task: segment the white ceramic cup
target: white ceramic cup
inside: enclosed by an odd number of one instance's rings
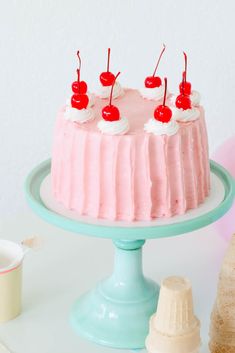
[[[6,240],[0,240],[0,322],[2,323],[10,320],[18,316],[21,312],[21,299],[22,277],[22,266],[23,260],[25,253],[23,247],[16,243]]]

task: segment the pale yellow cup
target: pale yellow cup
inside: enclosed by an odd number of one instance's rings
[[[22,265],[25,252],[23,248],[18,244],[10,241],[4,240],[0,240],[0,323],[8,321],[18,316],[21,312],[21,300],[22,278]]]

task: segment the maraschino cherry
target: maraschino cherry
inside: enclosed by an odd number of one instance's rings
[[[183,51],[185,64],[185,69],[183,73],[183,76],[182,81],[179,86],[180,93],[187,95],[191,95],[191,83],[189,82],[187,82],[187,54],[184,52]]]
[[[81,62],[81,60],[80,56],[79,51],[77,51],[77,55],[79,62],[79,66],[77,70],[78,78],[76,82],[75,80],[72,84],[72,90],[74,93],[85,94],[87,93],[87,85],[85,81],[80,81]]]
[[[177,108],[185,110],[190,109],[191,109],[191,101],[189,97],[190,96],[183,95],[185,94],[180,94],[176,99],[176,100],[175,104]]]
[[[102,110],[102,116],[104,120],[109,121],[118,121],[120,118],[120,114],[119,110],[116,106],[112,105],[112,98],[114,85],[118,76],[120,75],[120,72],[117,72],[119,73],[115,76],[113,81],[111,90],[110,95],[109,105],[105,106]]]
[[[86,109],[88,105],[89,101],[89,100],[88,96],[84,94],[85,95],[78,94],[74,94],[71,99],[71,105],[72,107],[77,109],[79,110]]]
[[[189,95],[185,94],[185,92],[184,88],[186,87],[185,83],[186,77],[187,76],[183,74],[183,77],[181,85],[182,89],[182,93],[179,94],[176,99],[175,104],[177,108],[185,110],[190,109],[191,109],[191,100]]]
[[[166,48],[165,44],[163,44],[163,48],[158,59],[155,69],[152,76],[148,76],[145,80],[145,87],[148,88],[153,88],[160,87],[162,83],[161,78],[159,76],[155,76],[156,72],[160,62],[162,56]]]
[[[77,70],[78,76],[78,82],[77,80],[78,88],[78,92],[74,94],[71,98],[71,106],[79,110],[86,109],[88,105],[89,101],[88,95],[81,93],[80,76],[80,69]],[[83,80],[82,82],[84,82]]]
[[[171,120],[172,114],[172,112],[170,108],[165,104],[166,102],[167,84],[167,78],[164,78],[164,85],[165,83],[164,93],[163,104],[158,106],[155,110],[154,113],[154,118],[158,121],[162,122],[163,123],[167,123]]]
[[[113,83],[115,79],[115,75],[111,72],[109,71],[110,57],[110,48],[108,48],[108,53],[107,66],[107,70],[106,72],[102,72],[100,75],[100,81],[103,86],[111,86]]]

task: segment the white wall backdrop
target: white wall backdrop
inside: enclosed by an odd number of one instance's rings
[[[192,0],[63,0],[2,0],[0,15],[0,90],[1,107],[0,128],[0,215],[20,212],[27,207],[23,196],[23,181],[30,169],[38,163],[50,156],[52,135],[57,110],[64,102],[71,83],[75,77],[76,61],[75,51],[80,48],[83,60],[83,70],[82,75],[89,83],[91,88],[97,80],[99,73],[105,68],[106,50],[109,45],[112,49],[112,71],[122,71],[120,80],[125,86],[139,87],[146,76],[152,72],[156,58],[163,42],[167,44],[167,52],[160,66],[159,74],[168,76],[171,91],[176,91],[181,74],[183,62],[182,50],[187,51],[189,59],[189,69],[188,76],[194,88],[201,92],[206,112],[211,151],[215,150],[223,141],[234,133],[235,127],[235,44],[234,40],[235,26],[234,16],[235,12],[235,2],[231,0],[196,1]]]

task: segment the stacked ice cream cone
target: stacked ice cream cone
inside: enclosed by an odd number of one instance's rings
[[[157,311],[155,315],[153,315],[150,321],[150,329],[149,334],[146,340],[146,346],[148,353],[195,353],[199,352],[200,342],[200,324],[193,311],[193,307],[192,290],[190,282],[186,279],[181,277],[169,277],[162,282]]]
[[[235,236],[234,234],[231,241],[225,256],[220,273],[216,300],[213,311],[211,317],[210,337],[210,341],[209,345],[211,353],[235,353]]]

